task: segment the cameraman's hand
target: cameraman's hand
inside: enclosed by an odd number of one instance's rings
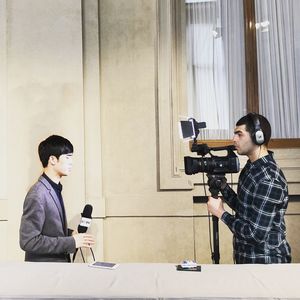
[[[223,202],[221,198],[219,196],[217,199],[210,196],[208,198],[207,207],[209,212],[215,216],[219,218],[221,218],[223,214],[225,211],[223,204]]]
[[[221,178],[214,175],[207,174],[208,179],[208,183],[207,181],[209,187],[213,186],[217,186],[220,188],[220,192],[221,191],[225,188],[227,184],[227,180],[225,176]]]
[[[82,248],[80,247],[86,248],[90,248],[95,244],[94,237],[92,235],[84,233],[79,233],[72,235],[75,240],[76,248]]]

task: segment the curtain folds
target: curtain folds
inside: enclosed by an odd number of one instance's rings
[[[272,138],[300,138],[300,41],[300,20],[298,14],[300,10],[300,0],[256,0],[256,29],[258,56],[260,112],[267,117],[272,126]]]
[[[186,2],[186,23],[188,90],[189,115],[200,121],[207,121],[207,129],[201,131],[202,134],[201,139],[231,139],[235,123],[240,117],[246,113],[245,65],[244,48],[244,35],[243,10],[242,1],[238,0],[219,0],[217,1],[200,1],[192,3]]]

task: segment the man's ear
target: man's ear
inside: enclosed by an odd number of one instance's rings
[[[57,162],[59,160],[53,155],[52,154],[49,158],[48,163],[48,165],[54,166]]]

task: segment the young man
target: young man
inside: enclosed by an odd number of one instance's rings
[[[70,141],[60,136],[52,135],[40,143],[38,150],[39,156],[43,166],[43,173],[35,184],[31,188],[27,194],[24,202],[23,211],[20,228],[20,246],[25,252],[25,261],[46,262],[70,262],[70,253],[75,252],[76,248],[83,247],[89,248],[94,244],[94,240],[92,236],[88,234],[79,234],[76,232],[68,229],[64,204],[61,192],[62,186],[60,182],[62,176],[67,176],[71,173],[72,166],[73,146]]]
[[[287,263],[291,262],[291,250],[286,238],[286,228],[284,218],[288,203],[288,191],[286,179],[274,160],[271,151],[268,151],[267,146],[271,136],[271,126],[266,118],[258,114],[250,113],[239,120],[236,124],[233,141],[239,155],[247,155],[249,159],[239,176],[237,193],[234,192],[224,180],[221,191],[226,203],[236,212],[234,216],[225,210],[221,198],[215,199],[209,196],[208,206],[208,210],[224,222],[233,233],[233,238],[234,256],[236,263]]]

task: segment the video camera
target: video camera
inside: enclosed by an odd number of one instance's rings
[[[180,121],[182,138],[185,139],[194,139],[194,141],[191,148],[191,152],[196,152],[197,154],[203,156],[198,158],[196,157],[185,156],[184,159],[185,173],[188,175],[192,175],[201,172],[207,173],[209,175],[223,175],[223,176],[227,173],[238,173],[240,168],[239,161],[237,156],[234,152],[235,146],[233,145],[221,147],[210,147],[206,144],[197,144],[197,137],[199,134],[201,128],[206,128],[206,122],[197,122],[195,119],[191,118],[186,121]],[[227,156],[217,156],[212,154],[211,151],[223,151],[227,151]],[[205,157],[208,153],[211,157]]]
[[[195,174],[200,172],[207,173],[209,189],[213,198],[217,198],[224,181],[226,184],[225,173],[238,173],[240,168],[238,157],[233,151],[236,148],[232,145],[223,147],[210,147],[206,144],[197,144],[197,137],[199,134],[201,128],[206,128],[206,123],[202,122],[198,123],[195,119],[191,118],[186,121],[180,121],[182,138],[185,139],[195,139],[190,150],[203,157],[192,157],[186,156],[184,157],[185,173],[189,175]],[[213,247],[212,258],[214,263],[219,264],[220,257],[219,246],[219,238],[218,217],[214,216],[212,217],[213,223]],[[212,154],[211,151],[220,151],[223,150],[227,150],[227,156],[217,156]],[[209,153],[210,157],[204,157]]]

